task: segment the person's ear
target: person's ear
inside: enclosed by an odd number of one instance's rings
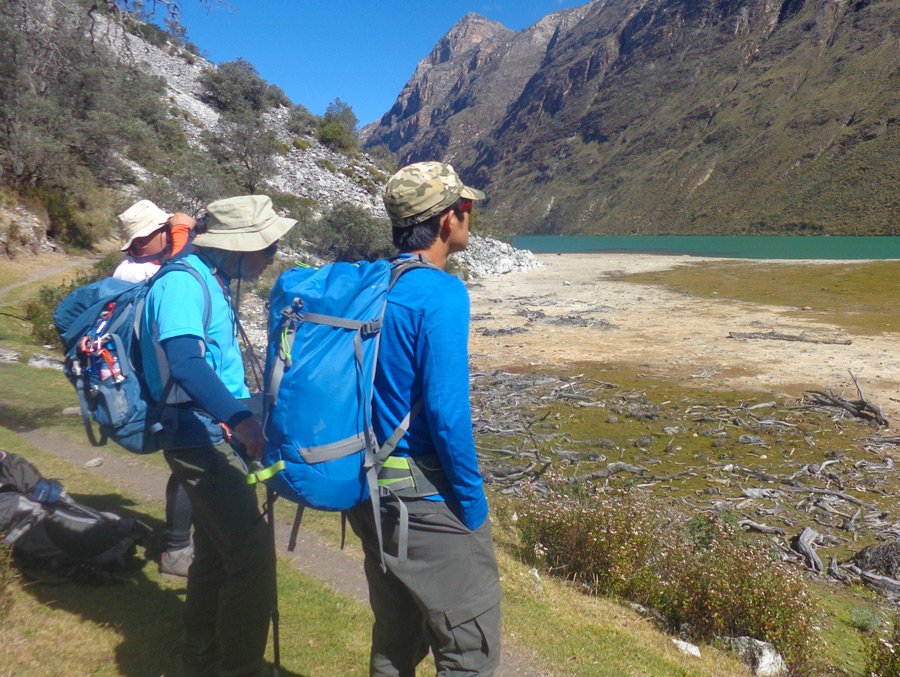
[[[448,239],[452,233],[453,225],[453,220],[456,216],[451,208],[444,213],[440,220],[440,227],[439,236],[444,240]]]

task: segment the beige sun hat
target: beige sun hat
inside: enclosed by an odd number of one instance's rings
[[[262,250],[279,239],[296,224],[296,220],[279,216],[273,209],[271,198],[264,195],[250,195],[223,199],[209,204],[206,209],[209,217],[208,225],[205,232],[194,239],[194,245],[237,252],[250,252]]]
[[[452,206],[459,199],[482,200],[486,197],[483,192],[465,185],[451,165],[435,161],[428,161],[411,164],[401,169],[390,178],[383,191],[384,205],[394,227],[409,227],[420,223]]]
[[[130,207],[117,217],[117,223],[126,242],[120,251],[127,251],[135,239],[149,235],[164,226],[173,215],[164,211],[152,202],[148,200],[141,200]]]

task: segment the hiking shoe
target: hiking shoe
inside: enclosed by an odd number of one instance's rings
[[[175,550],[168,550],[164,552],[161,558],[159,568],[160,573],[167,575],[174,576],[187,577],[189,569],[194,557],[194,550],[193,543],[183,548]]]

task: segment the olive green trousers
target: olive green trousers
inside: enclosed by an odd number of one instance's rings
[[[163,452],[174,476],[183,484],[193,508],[195,556],[188,575],[184,622],[184,640],[181,650],[182,674],[192,676],[256,676],[265,674],[264,656],[276,592],[274,547],[268,527],[259,509],[255,487],[247,484],[245,465],[228,445],[189,448]]]

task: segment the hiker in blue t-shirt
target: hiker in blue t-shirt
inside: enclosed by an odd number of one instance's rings
[[[297,221],[277,216],[267,196],[255,195],[218,200],[207,207],[208,221],[207,231],[193,240],[197,252],[182,259],[201,274],[209,294],[209,325],[205,326],[206,297],[197,279],[188,272],[174,271],[155,283],[147,297],[142,322],[141,351],[146,381],[155,399],[160,399],[170,375],[176,384],[165,399],[171,406],[164,409],[163,452],[172,472],[185,487],[194,512],[194,560],[189,569],[185,615],[185,638],[181,654],[183,672],[193,675],[263,675],[269,621],[275,604],[275,573],[274,548],[269,531],[259,512],[255,490],[246,483],[246,466],[225,438],[233,435],[232,442],[250,457],[259,458],[265,443],[262,428],[241,400],[248,397],[241,354],[237,342],[237,323],[228,286],[232,280],[255,281],[273,260],[278,241]]]
[[[195,219],[183,212],[167,213],[149,200],[141,200],[117,216],[117,223],[125,243],[120,249],[127,254],[111,275],[115,278],[136,283],[149,279],[158,272],[163,262],[183,258],[193,252],[191,241],[194,235]],[[159,565],[160,574],[186,577],[194,552],[191,536],[192,515],[190,503],[185,490],[172,474],[166,488],[166,520],[163,544]]]
[[[469,299],[463,282],[441,270],[420,267],[401,276],[389,294],[383,324],[374,390],[373,425],[380,446],[421,398],[424,405],[380,473],[379,483],[389,488],[405,475],[415,477],[416,489],[403,489],[380,503],[386,571],[382,569],[382,559],[370,506],[365,503],[349,511],[350,523],[363,542],[371,605],[375,616],[370,663],[371,675],[415,675],[415,666],[432,650],[439,675],[493,675],[500,660],[500,586],[485,495],[474,444],[469,397],[468,353]],[[469,216],[474,200],[484,199],[483,192],[465,186],[450,165],[423,161],[399,170],[384,188],[384,202],[393,226],[394,243],[402,254],[422,255],[439,268],[443,268],[449,255],[467,247]],[[402,528],[399,501],[408,509],[407,559],[397,557]]]

